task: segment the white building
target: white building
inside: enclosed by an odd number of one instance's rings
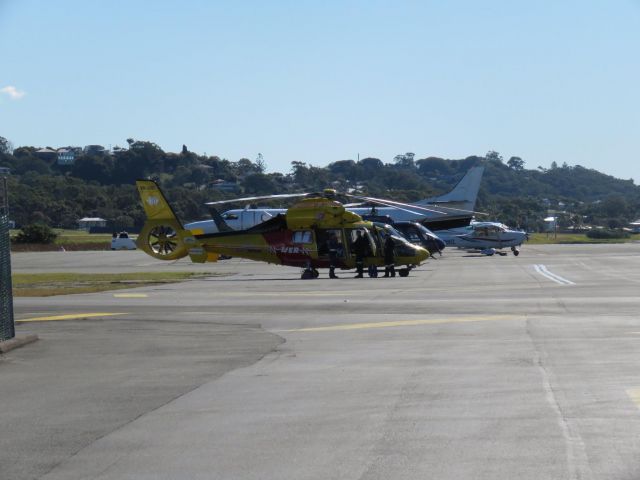
[[[85,217],[77,221],[80,229],[89,231],[93,227],[106,227],[107,223],[107,220],[97,217]]]

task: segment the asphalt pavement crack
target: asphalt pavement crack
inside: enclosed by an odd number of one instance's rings
[[[566,402],[560,390],[554,386],[555,382],[553,373],[549,367],[548,354],[542,345],[536,341],[531,329],[531,320],[527,315],[526,324],[526,332],[532,344],[534,351],[534,362],[540,373],[546,400],[555,414],[565,445],[568,472],[570,480],[591,480],[593,476],[589,463],[584,442],[577,429],[571,422],[563,406]]]

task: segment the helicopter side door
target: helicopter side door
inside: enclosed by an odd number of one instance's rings
[[[342,229],[333,228],[331,229],[316,229],[316,234],[318,255],[318,260],[329,262],[329,240],[335,235],[338,242],[337,257],[339,261],[344,262],[346,257],[347,249],[345,245],[344,233]]]

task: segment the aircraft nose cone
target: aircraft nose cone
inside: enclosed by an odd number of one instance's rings
[[[416,255],[418,259],[419,263],[425,262],[428,257],[429,257],[429,253],[427,249],[420,247],[415,248],[417,249]]]

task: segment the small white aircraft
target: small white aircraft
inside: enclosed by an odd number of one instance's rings
[[[515,256],[519,255],[519,248],[524,241],[528,239],[528,234],[523,231],[513,230],[501,223],[495,222],[473,222],[467,227],[435,231],[436,235],[444,241],[449,246],[477,250],[486,255],[492,255],[496,253],[504,256],[508,253],[500,251],[504,248],[510,248]]]
[[[411,204],[382,200],[364,196],[352,196],[358,200],[364,202],[372,202],[376,207],[347,207],[347,210],[362,216],[371,216],[388,217],[392,222],[403,221],[413,221],[421,223],[432,230],[439,229],[448,229],[470,225],[484,169],[484,165],[471,168],[451,191],[442,195],[421,200]],[[228,210],[221,214],[222,218],[229,227],[234,230],[242,230],[252,227],[286,211],[282,208],[265,208],[251,207],[250,203],[268,198],[272,199],[297,197],[301,194],[284,194],[278,195],[255,197],[250,197],[234,200],[247,202],[247,206],[243,209],[236,209]],[[203,233],[217,233],[218,229],[216,222],[210,219],[185,224],[185,229],[201,231]],[[228,201],[207,203],[213,207],[220,204],[228,203]],[[216,211],[211,215],[218,215]]]

